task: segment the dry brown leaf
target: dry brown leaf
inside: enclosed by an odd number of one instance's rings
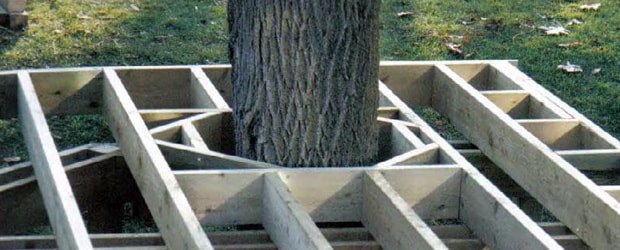
[[[415,13],[411,12],[400,12],[396,14],[398,15],[396,16],[403,18],[401,17],[406,17],[411,16]]]
[[[3,158],[3,161],[7,163],[11,163],[20,162],[21,160],[21,158],[17,156],[13,156],[15,157],[7,157]]]
[[[577,19],[572,19],[567,22],[567,26],[578,25],[583,24],[583,22]]]
[[[463,53],[462,44],[460,44],[449,42],[445,42],[444,44],[447,49],[453,53],[460,55],[464,54]]]
[[[582,43],[578,42],[573,42],[569,43],[564,43],[558,44],[558,47],[567,48],[573,48],[578,47],[582,45]]]
[[[140,8],[135,4],[130,4],[130,8],[135,11],[140,11]]]
[[[77,14],[77,18],[82,19],[89,19],[92,18],[82,12],[81,11]]]
[[[549,36],[558,35],[567,35],[571,32],[565,28],[561,26],[539,26],[538,28],[546,32],[544,33]]]
[[[594,68],[591,72],[592,75],[599,74],[601,72],[601,68]]]
[[[592,10],[594,11],[598,10],[601,5],[601,3],[587,3],[589,4],[584,4],[579,7],[581,10],[588,11]]]
[[[563,72],[572,73],[578,73],[583,72],[581,66],[573,64],[567,61],[568,62],[564,65],[559,65],[555,68],[558,69],[565,71]]]

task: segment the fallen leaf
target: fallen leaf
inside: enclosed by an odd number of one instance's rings
[[[578,25],[583,24],[583,22],[577,19],[572,19],[567,22],[567,26]]]
[[[558,65],[556,68],[568,73],[578,73],[583,72],[581,66],[573,64],[567,61],[566,65]]]
[[[539,26],[538,28],[544,31],[545,31],[546,35],[550,36],[555,35],[567,35],[571,32],[565,28],[561,26]]]
[[[3,158],[3,161],[7,163],[11,163],[20,162],[21,160],[21,158],[17,156],[13,156],[15,157],[7,157]]]
[[[140,8],[135,4],[130,4],[130,8],[135,11],[140,11]]]
[[[591,3],[587,4],[584,4],[579,7],[580,9],[585,11],[594,10],[594,11],[598,10],[601,5],[601,3]]]
[[[463,52],[462,45],[460,44],[449,42],[445,42],[444,44],[447,49],[453,53],[460,55],[464,53]]]
[[[593,75],[597,74],[601,72],[601,68],[596,68],[592,70],[591,73]]]
[[[558,44],[558,47],[567,48],[573,48],[578,47],[582,45],[582,43],[578,42],[573,42],[569,43],[564,43]]]
[[[92,18],[82,12],[81,11],[77,14],[77,18],[82,19],[89,19]]]
[[[398,15],[396,16],[403,18],[401,17],[406,17],[411,16],[415,13],[411,12],[400,12],[396,14]]]

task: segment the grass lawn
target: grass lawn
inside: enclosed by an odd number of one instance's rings
[[[382,8],[382,21],[381,56],[383,60],[431,60],[518,59],[523,71],[615,136],[620,137],[620,7],[615,0],[600,0],[601,6],[598,11],[581,11],[578,6],[589,1],[545,1],[523,0],[506,1],[488,0],[384,0]],[[226,0],[186,0],[182,1],[158,0],[28,0],[27,11],[31,14],[27,30],[15,32],[0,28],[0,70],[32,68],[109,65],[159,65],[225,63],[227,59]],[[111,137],[99,115],[98,116],[52,117],[48,119],[59,148],[64,148],[92,141],[112,141]],[[26,158],[16,121],[0,121],[0,157],[17,155]],[[574,17],[584,23],[567,27],[571,34],[563,36],[547,36],[536,27],[543,25],[565,24]],[[584,73],[569,74],[556,70],[556,66],[568,62],[583,66]],[[443,45],[446,40],[462,44],[464,52],[460,55],[451,54]],[[558,43],[580,42],[581,46],[574,48],[559,48]],[[412,11],[412,16],[398,17],[397,12]],[[593,68],[601,68],[600,74],[591,74]]]

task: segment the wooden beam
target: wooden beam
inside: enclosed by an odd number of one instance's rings
[[[159,140],[156,140],[156,142],[169,165],[175,168],[175,170],[208,169],[245,169],[268,168],[280,168],[279,166],[263,162],[251,160],[233,155],[228,155],[210,150],[206,151],[181,144],[177,144]]]
[[[209,150],[207,144],[206,144],[194,125],[190,123],[187,123],[182,125],[181,136],[181,140],[183,144],[197,149],[198,150],[208,152]]]
[[[517,120],[517,122],[541,141],[554,150],[578,149],[582,147],[580,129],[580,124],[578,120],[570,119],[571,120],[559,119],[535,119],[533,120]]]
[[[401,101],[384,85],[380,82],[379,87],[382,94],[401,109],[402,118],[408,121],[420,125],[421,137],[425,137],[437,144],[443,149],[440,155],[440,162],[453,162],[460,165],[465,172],[464,176],[471,180],[470,186],[473,192],[467,192],[462,188],[461,199],[471,199],[473,202],[465,202],[469,205],[460,209],[470,209],[471,213],[463,213],[459,216],[478,237],[491,248],[503,249],[521,245],[527,242],[533,246],[546,249],[557,249],[561,247],[507,197],[462,156],[455,150],[420,117],[413,112],[408,106]],[[488,215],[482,211],[493,211],[493,213],[500,213],[505,215],[490,221]],[[444,94],[441,89],[436,89],[435,99],[441,99]],[[513,234],[514,229],[521,233]],[[481,200],[487,202],[475,202],[475,200]],[[471,198],[464,198],[464,196],[470,195]],[[503,237],[507,235],[511,237]]]
[[[521,118],[526,118],[530,116],[529,104],[530,100],[528,92],[521,90],[504,90],[500,91],[481,91],[481,93],[502,110],[508,114],[512,117],[516,119]]]
[[[214,108],[226,111],[230,111],[231,109],[215,86],[200,67],[195,66],[191,67],[192,79],[191,77],[192,89],[198,89],[202,93],[207,94],[200,97],[199,95],[200,99],[208,100],[211,106],[215,107]]]
[[[51,225],[57,237],[58,245],[64,249],[92,249],[92,245],[88,238],[87,231],[67,177],[64,171],[62,163],[49,129],[29,74],[27,71],[18,71],[18,110],[22,132],[34,170]]]
[[[408,205],[391,186],[385,178],[378,172],[367,172],[363,181],[363,190],[364,196],[363,203],[362,222],[374,236],[384,249],[448,249],[440,239]]]
[[[31,77],[44,111],[46,115],[65,115],[88,114],[100,114],[102,104],[101,93],[101,89],[102,73],[100,69],[92,69],[90,70],[68,71],[56,71],[58,72],[49,71],[32,73]]]
[[[611,185],[609,186],[601,186],[602,189],[608,193],[614,198],[620,202],[620,185]]]
[[[272,239],[279,249],[333,249],[329,243],[312,220],[310,216],[299,203],[295,200],[285,184],[277,173],[267,173],[264,175],[263,196],[263,225],[265,229],[270,235]]]
[[[557,154],[561,156],[572,165],[577,168],[581,170],[613,170],[620,169],[620,149],[592,149],[590,150],[576,150],[556,151]]]
[[[423,147],[411,150],[378,163],[374,166],[381,167],[387,167],[397,165],[432,164],[439,164],[439,147],[435,144],[430,144]]]
[[[179,185],[171,171],[169,166],[150,134],[130,96],[114,70],[110,69],[104,69],[103,99],[104,103],[104,112],[114,136],[122,151],[126,161],[159,229],[162,233],[168,247],[172,249],[213,249],[210,244]]]
[[[473,143],[479,147],[489,158],[495,162],[520,185],[593,248],[610,249],[620,245],[620,228],[615,225],[620,225],[620,204],[572,166],[488,100],[446,66],[439,65],[436,67],[435,84],[436,98],[433,99],[433,107],[452,121],[455,126]]]

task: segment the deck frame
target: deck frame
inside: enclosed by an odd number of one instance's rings
[[[0,111],[0,120],[19,117],[32,161],[0,170],[0,194],[33,185],[36,176],[56,237],[0,237],[0,248],[29,243],[71,249],[110,247],[170,249],[210,249],[224,247],[241,247],[259,249],[344,249],[367,248],[468,249],[485,245],[494,249],[559,249],[563,247],[605,249],[620,245],[620,210],[618,186],[597,186],[578,170],[613,170],[620,167],[620,142],[516,69],[515,61],[479,61],[381,62],[379,86],[381,101],[379,122],[386,140],[385,160],[370,167],[317,169],[290,169],[228,155],[231,149],[230,65],[72,68],[0,72],[0,104],[8,108]],[[162,234],[89,234],[72,193],[67,176],[74,171],[90,172],[88,168],[110,159],[124,159],[159,229]],[[479,149],[466,149],[468,154],[482,154],[488,157],[562,222],[557,225],[538,224],[530,218],[409,106],[429,106],[445,116]],[[57,152],[44,115],[76,115],[98,113],[105,115],[118,145],[89,145],[62,152]],[[201,225],[259,224],[266,230],[245,234],[238,242],[222,241],[235,233],[203,232]],[[317,224],[359,222],[362,228],[328,229]],[[435,226],[428,223],[437,219],[458,219],[461,227]],[[150,87],[180,84],[167,95]],[[165,99],[151,101],[150,93]],[[486,122],[482,124],[475,122],[482,117]]]

